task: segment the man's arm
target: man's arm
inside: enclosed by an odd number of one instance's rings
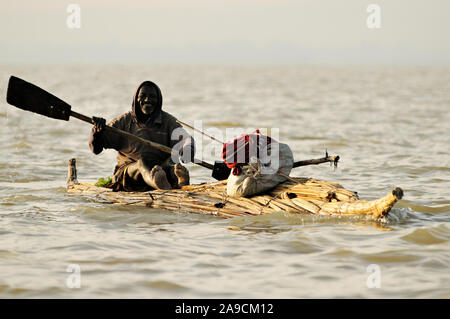
[[[122,137],[109,131],[105,130],[106,123],[105,119],[101,118],[93,117],[94,125],[91,131],[89,140],[89,144],[91,151],[95,154],[101,153],[103,149],[114,149],[119,151],[123,148],[126,143],[125,139]],[[124,120],[122,116],[111,121],[108,125],[119,129],[124,131],[123,126]]]

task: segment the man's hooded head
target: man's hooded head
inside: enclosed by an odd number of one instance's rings
[[[154,83],[150,81],[145,81],[138,86],[134,94],[132,108],[133,113],[138,121],[143,123],[147,122],[150,118],[155,119],[160,113],[162,106],[162,95],[160,90],[158,86]]]

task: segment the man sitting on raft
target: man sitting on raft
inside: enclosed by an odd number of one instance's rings
[[[145,81],[138,86],[134,94],[131,111],[125,113],[112,120],[109,125],[137,136],[169,147],[173,149],[172,155],[142,144],[129,140],[104,129],[106,121],[102,118],[93,117],[95,124],[90,134],[89,145],[92,152],[97,155],[104,149],[112,148],[118,151],[117,162],[114,172],[111,188],[117,191],[145,191],[153,189],[167,189],[178,188],[189,183],[189,174],[187,169],[178,162],[177,151],[183,163],[193,161],[195,149],[194,139],[176,122],[176,118],[162,110],[162,96],[159,87],[151,81]]]
[[[227,195],[234,197],[242,197],[254,195],[271,189],[280,183],[286,180],[293,166],[293,155],[290,147],[286,144],[281,143],[270,137],[260,134],[258,129],[254,133],[244,134],[223,146],[222,157],[224,161],[231,170],[230,174],[227,181]]]

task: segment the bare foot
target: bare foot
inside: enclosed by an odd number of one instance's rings
[[[161,189],[165,190],[172,189],[172,188],[167,179],[166,173],[164,171],[159,165],[155,165],[150,172],[150,176],[153,185],[149,185],[157,189]]]
[[[174,165],[174,172],[178,179],[178,185],[181,189],[182,186],[189,185],[189,173],[187,169],[182,165],[178,163]]]

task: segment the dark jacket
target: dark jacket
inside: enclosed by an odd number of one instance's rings
[[[151,141],[173,148],[175,147],[177,153],[180,148],[191,148],[192,156],[193,157],[195,146],[193,138],[185,131],[172,115],[162,110],[162,97],[161,92],[158,86],[152,82],[147,81],[140,84],[136,89],[134,93],[131,111],[125,113],[113,119],[108,125],[130,133]],[[122,168],[143,158],[149,166],[160,165],[172,155],[128,139],[104,130],[97,134],[93,128],[90,135],[89,144],[90,148],[93,153],[98,154],[104,149],[112,148],[118,151],[117,162],[114,175],[116,181],[122,176],[118,176],[123,172]],[[140,89],[144,84],[154,86],[158,94],[158,103],[149,117],[143,114],[137,101],[137,95]]]

